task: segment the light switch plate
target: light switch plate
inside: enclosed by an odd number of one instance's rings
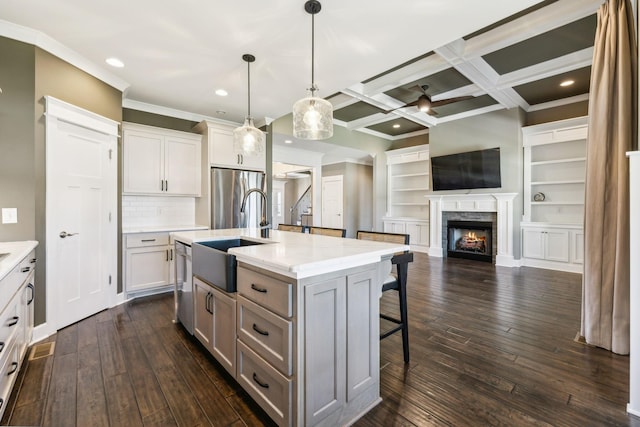
[[[17,208],[2,208],[2,223],[5,224],[17,223],[18,222],[17,213]]]

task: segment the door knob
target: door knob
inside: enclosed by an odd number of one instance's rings
[[[60,238],[64,238],[72,236],[77,234],[79,233],[68,233],[65,231],[61,231],[59,235]]]

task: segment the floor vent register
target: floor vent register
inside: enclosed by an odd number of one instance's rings
[[[55,347],[55,342],[49,342],[45,343],[39,344],[33,346],[30,353],[28,361],[34,360],[46,357],[53,355]]]

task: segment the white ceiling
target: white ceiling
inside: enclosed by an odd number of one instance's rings
[[[93,69],[111,84],[124,90],[124,105],[141,109],[156,106],[202,116],[241,122],[247,110],[246,65],[240,57],[246,52],[257,56],[251,67],[251,111],[258,124],[266,118],[278,118],[289,113],[294,102],[304,95],[311,82],[311,16],[304,11],[304,0],[182,1],[121,0],[103,1],[71,0],[1,0],[0,5],[0,35],[49,46],[79,59],[76,64],[86,69]],[[320,89],[318,96],[326,97],[453,41],[537,3],[539,0],[406,0],[399,2],[384,0],[322,0],[322,10],[316,17],[316,82]],[[123,69],[109,68],[103,61],[113,55],[126,63]],[[217,88],[227,89],[229,96],[222,98],[213,94]],[[21,26],[41,32],[35,36]]]

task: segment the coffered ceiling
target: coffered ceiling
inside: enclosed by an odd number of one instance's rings
[[[428,132],[429,126],[504,108],[521,108],[528,111],[587,98],[595,25],[595,12],[603,0],[488,0],[406,0],[399,3],[386,0],[322,0],[322,10],[316,17],[315,77],[322,96],[333,102],[336,124],[392,140]],[[310,16],[303,11],[304,0],[245,0],[241,2],[156,2],[151,0],[92,2],[81,0],[1,0],[0,5],[0,35],[38,45],[123,90],[123,106],[193,120],[212,118],[241,123],[247,111],[247,68],[240,56],[252,52],[257,58],[251,67],[251,111],[258,124],[287,115],[295,101],[303,96],[310,82]],[[420,85],[428,85],[427,93],[435,103],[453,97],[471,97],[466,100],[436,107],[437,116],[419,112],[416,107],[398,108],[418,100]],[[112,69],[103,63],[108,56],[116,56],[125,63],[124,68]],[[576,81],[574,85],[563,89],[557,84],[568,77]],[[213,93],[220,87],[230,94],[220,98]]]
[[[429,128],[438,124],[501,109],[521,108],[525,111],[533,111],[588,99],[590,73],[596,26],[596,12],[602,1],[559,1],[543,2],[490,26],[439,47],[413,60],[357,84],[352,85],[329,98],[335,107],[334,117],[343,126],[392,139],[396,139],[427,133]],[[420,86],[427,87],[426,92],[433,102],[456,97],[469,98],[431,109],[437,113],[432,115],[419,111],[416,106],[401,108],[405,104],[415,102],[421,94]],[[559,84],[572,79],[574,84],[564,87]]]

